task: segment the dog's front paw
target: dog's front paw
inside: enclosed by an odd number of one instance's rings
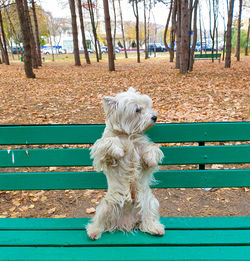
[[[144,161],[148,167],[155,167],[159,164],[158,163],[162,161],[162,159],[164,156],[162,152],[158,147],[158,146],[153,145],[151,146],[150,146],[144,151],[143,158]]]
[[[156,222],[148,223],[148,222],[145,224],[141,224],[140,229],[141,231],[157,236],[163,236],[165,234],[165,230],[164,225],[157,221]]]

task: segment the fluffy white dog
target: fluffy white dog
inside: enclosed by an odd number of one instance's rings
[[[159,203],[152,193],[149,186],[154,179],[152,173],[158,169],[158,163],[163,159],[163,154],[157,145],[149,141],[143,132],[155,124],[157,117],[157,113],[152,110],[152,101],[148,95],[141,95],[132,88],[125,92],[117,94],[116,97],[103,97],[103,104],[106,117],[106,127],[101,139],[97,140],[91,149],[91,155],[95,169],[99,171],[103,170],[107,178],[108,185],[108,189],[107,193],[100,203],[92,220],[87,226],[87,232],[89,237],[94,240],[98,239],[103,232],[116,230],[129,231],[136,229],[155,235],[163,235],[165,232],[164,227],[159,221]]]

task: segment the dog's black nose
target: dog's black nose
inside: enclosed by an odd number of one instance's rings
[[[157,116],[153,116],[151,119],[155,122],[156,122],[157,118]]]

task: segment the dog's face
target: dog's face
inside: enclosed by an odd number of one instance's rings
[[[128,135],[132,134],[141,133],[153,126],[155,124],[157,117],[157,113],[152,110],[152,101],[150,97],[146,95],[141,95],[132,88],[128,88],[130,89],[126,92],[120,93],[113,97],[103,97],[103,103],[104,109],[106,116],[106,124],[112,128],[113,130],[128,134]]]

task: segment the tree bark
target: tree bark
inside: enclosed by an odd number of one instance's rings
[[[35,46],[35,41],[32,27],[31,20],[30,16],[29,11],[27,0],[23,0],[24,6],[24,11],[26,15],[27,19],[28,27],[30,31],[30,42],[31,50],[32,64],[33,68],[38,68],[38,59],[37,52]]]
[[[78,40],[77,24],[76,17],[75,4],[75,0],[69,0],[70,12],[71,12],[72,26],[73,39],[74,51],[74,55],[75,65],[77,66],[81,66],[79,51]]]
[[[98,47],[97,40],[97,36],[95,22],[93,9],[92,4],[92,0],[86,0],[88,1],[88,5],[90,16],[92,28],[94,39],[95,49],[97,62],[99,62]]]
[[[120,0],[118,0],[119,6],[120,17],[121,27],[122,35],[123,43],[125,58],[128,58],[126,46],[124,31],[123,19],[122,14],[121,5]]]
[[[149,58],[148,47],[147,38],[148,40],[147,33],[147,23],[146,8],[146,0],[143,0],[144,10],[144,35],[145,51],[145,59],[148,59]]]
[[[112,39],[111,28],[110,20],[109,7],[108,0],[103,0],[104,11],[105,23],[106,35],[108,47],[108,55],[109,67],[109,71],[115,71],[114,54]]]
[[[177,31],[176,48],[176,68],[179,69],[180,69],[180,58],[182,50],[181,47],[181,0],[177,0]]]
[[[3,25],[2,17],[1,8],[0,10],[0,21],[1,33],[3,41],[2,43],[3,47],[3,50],[2,50],[4,53],[4,63],[7,65],[11,64],[9,63],[9,59],[7,47],[5,33]]]
[[[248,56],[248,46],[249,38],[250,24],[250,18],[248,21],[248,29],[246,42],[245,51],[245,56]]]
[[[237,61],[240,61],[240,42],[241,26],[241,21],[242,9],[242,5],[243,1],[241,0],[239,0],[239,14],[238,18],[237,33],[237,37],[236,52],[236,57]]]
[[[189,38],[190,40],[189,31],[189,26],[190,22],[189,19],[189,15],[188,0],[181,0],[181,45],[180,64],[180,73],[185,73],[188,71],[189,65]]]
[[[172,14],[172,26],[171,30],[170,45],[170,62],[173,62],[174,58],[174,53],[175,37],[177,29],[176,14],[177,16],[177,0],[174,0],[174,4]]]
[[[39,30],[37,18],[35,6],[35,4],[34,0],[30,1],[32,2],[32,6],[33,16],[35,28],[35,36],[37,49],[38,61],[38,65],[41,66],[42,66],[41,52],[40,47],[40,41]]]
[[[31,50],[30,41],[30,30],[29,26],[28,19],[25,15],[24,6],[23,0],[16,0],[16,4],[18,15],[22,33],[23,40],[24,54],[24,67],[26,75],[29,78],[35,78],[35,75],[32,68]]]
[[[225,67],[226,68],[230,68],[231,66],[231,40],[232,24],[233,12],[234,0],[230,0],[230,6],[228,11],[228,15],[227,32],[226,49]]]
[[[113,45],[114,55],[114,59],[116,59],[116,54],[115,50],[116,42],[116,26],[117,22],[116,19],[117,21],[116,17],[116,13],[115,0],[112,0],[113,9],[114,17],[114,24],[113,39]]]
[[[80,23],[82,38],[82,44],[84,49],[85,59],[87,64],[88,64],[92,63],[90,61],[87,45],[86,42],[85,31],[83,18],[83,14],[82,9],[81,0],[77,0],[78,10]]]
[[[190,71],[192,71],[193,70],[194,58],[195,49],[197,41],[197,12],[198,0],[195,0],[194,5],[194,11],[193,24],[193,28],[194,32],[193,35],[193,39],[192,48],[190,53],[189,70]]]
[[[163,41],[166,49],[170,54],[170,62],[171,60],[171,55],[172,51],[170,47],[168,46],[166,38],[167,38],[167,34],[170,20],[173,9],[173,0],[171,0],[170,5],[169,12],[165,27]],[[172,26],[173,28],[173,23]],[[171,32],[172,34],[172,29]]]
[[[139,34],[139,19],[138,4],[138,0],[132,0],[132,4],[133,10],[136,20],[135,31],[136,29],[136,39],[137,55],[137,62],[140,63],[140,51]]]
[[[202,46],[203,48],[202,43],[202,32],[201,17],[201,8],[199,4],[199,21],[200,35],[200,54],[202,54]]]

